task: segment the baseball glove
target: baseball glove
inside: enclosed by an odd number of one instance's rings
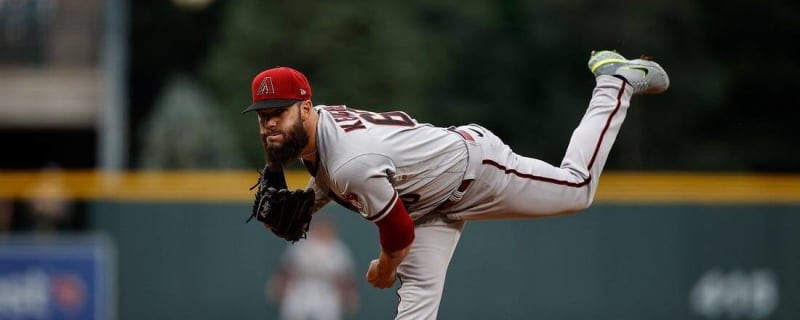
[[[249,190],[257,189],[251,215],[246,222],[250,221],[254,217],[261,222],[276,235],[293,243],[306,237],[312,216],[315,197],[314,189],[298,190],[288,190],[282,168],[266,165],[259,175],[259,181]]]

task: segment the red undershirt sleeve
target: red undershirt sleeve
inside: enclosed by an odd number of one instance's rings
[[[415,236],[413,223],[403,203],[397,198],[394,205],[384,217],[375,222],[378,227],[381,245],[382,249],[387,252],[394,252],[399,250],[405,248],[413,242]]]

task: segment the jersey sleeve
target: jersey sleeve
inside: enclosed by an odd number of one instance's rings
[[[332,181],[339,197],[348,202],[359,211],[362,216],[368,220],[375,222],[381,220],[394,206],[398,197],[397,192],[391,182],[391,177],[395,171],[394,163],[387,157],[375,154],[367,154],[356,157],[345,163],[332,173]]]

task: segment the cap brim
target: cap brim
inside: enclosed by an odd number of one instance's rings
[[[290,106],[295,103],[303,100],[289,99],[270,99],[268,100],[262,100],[255,103],[246,108],[242,113],[242,114],[247,112],[252,111],[263,109],[272,108],[285,107]]]

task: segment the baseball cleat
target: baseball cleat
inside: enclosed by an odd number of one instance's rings
[[[661,93],[667,90],[669,86],[669,78],[665,70],[657,63],[644,56],[639,59],[629,60],[615,51],[593,51],[587,65],[595,77],[602,75],[610,75],[620,77],[626,80],[634,89],[634,94],[656,94]]]

